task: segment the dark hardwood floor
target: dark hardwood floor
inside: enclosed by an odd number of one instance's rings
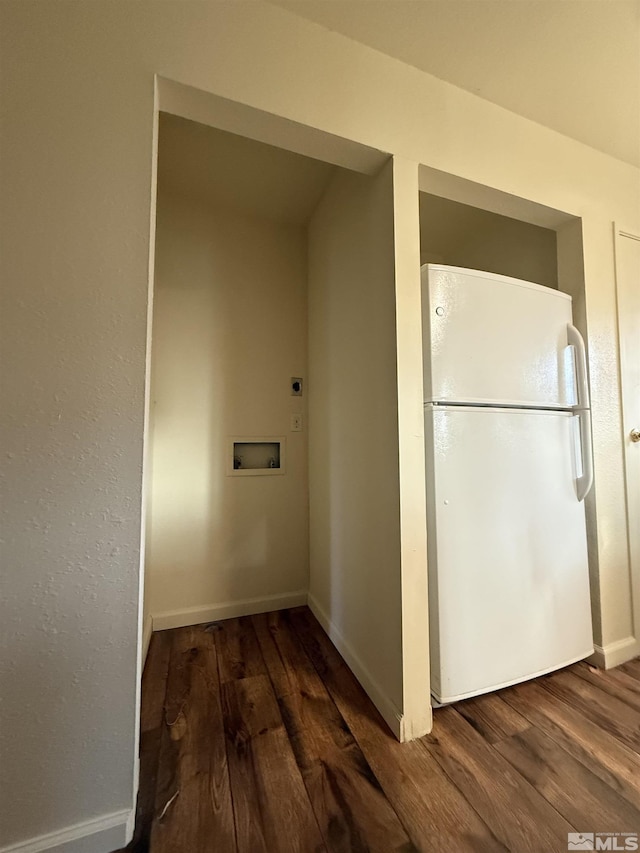
[[[640,832],[640,658],[606,673],[582,663],[534,681],[434,711],[434,732],[415,742],[399,745],[307,607],[297,609],[157,633],[153,637],[143,679],[140,789],[135,837],[127,849],[131,853],[242,853],[394,851],[565,853],[568,832]]]

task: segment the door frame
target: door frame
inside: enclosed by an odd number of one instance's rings
[[[615,280],[619,352],[622,445],[624,454],[624,466],[625,498],[627,517],[627,538],[630,584],[632,621],[632,632],[636,645],[636,655],[640,649],[640,527],[636,521],[640,516],[640,483],[637,489],[631,489],[632,471],[631,442],[628,435],[633,428],[640,428],[640,424],[633,421],[632,387],[638,380],[634,375],[640,368],[633,366],[640,364],[640,347],[631,312],[627,308],[628,290],[632,284],[622,278],[620,264],[622,246],[625,239],[640,242],[640,234],[631,229],[624,228],[619,223],[613,222]],[[640,470],[634,474],[640,478]]]

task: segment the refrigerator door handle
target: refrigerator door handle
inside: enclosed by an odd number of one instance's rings
[[[571,324],[567,324],[567,331],[568,344],[573,348],[575,353],[576,383],[576,390],[577,404],[572,407],[575,414],[579,420],[579,431],[581,450],[582,472],[576,481],[577,500],[582,501],[588,495],[593,483],[593,465],[590,402],[588,383],[586,352],[584,341],[578,329]]]
[[[591,489],[593,481],[592,441],[591,432],[591,415],[589,409],[583,409],[576,412],[578,418],[579,428],[579,437],[581,449],[582,471],[581,475],[576,479],[576,491],[578,500],[583,501]]]
[[[575,363],[576,373],[575,377],[576,385],[576,395],[577,403],[574,409],[589,409],[590,403],[587,370],[586,348],[582,336],[576,327],[571,324],[567,324],[567,333],[568,345],[573,347],[575,352]]]

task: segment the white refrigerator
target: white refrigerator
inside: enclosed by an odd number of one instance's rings
[[[509,277],[430,263],[422,268],[424,388],[432,693],[436,703],[448,703],[511,685],[583,659],[593,651],[584,499],[592,483],[591,431],[585,350],[581,336],[572,324],[571,297],[559,291]]]

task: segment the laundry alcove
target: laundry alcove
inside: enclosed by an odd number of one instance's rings
[[[147,483],[145,621],[158,630],[308,603],[398,737],[403,738],[409,680],[404,672],[400,450],[397,303],[399,217],[413,217],[408,253],[412,267],[411,298],[419,305],[418,261],[417,164],[411,179],[384,153],[328,140],[323,160],[167,111],[159,114],[157,201]],[[430,722],[426,625],[418,627],[421,667],[416,670],[421,719],[411,730],[425,732]],[[409,472],[420,501],[422,449],[413,429],[411,438],[419,459]],[[412,347],[414,397],[419,403],[421,372],[418,348]],[[426,605],[426,579],[416,574]],[[424,541],[424,526],[411,522]],[[308,147],[319,154],[315,138]]]

